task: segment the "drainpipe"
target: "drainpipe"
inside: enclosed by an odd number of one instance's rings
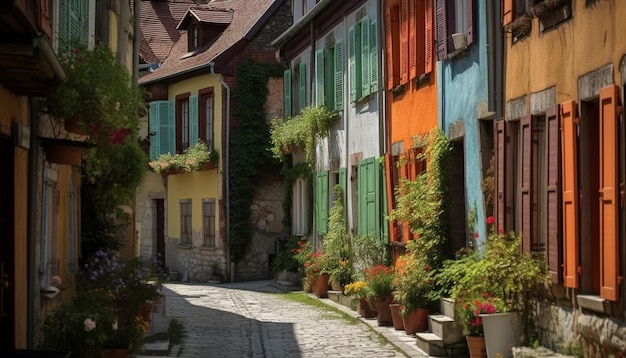
[[[495,3],[487,1],[487,43],[486,43],[488,75],[487,82],[488,93],[487,91],[488,107],[490,112],[494,112],[495,103],[495,65],[494,48],[495,42],[494,42],[496,24],[494,20]]]
[[[384,75],[382,79],[378,81],[377,89],[378,99],[379,127],[383,132],[379,134],[380,150],[383,155],[387,152],[388,146],[388,136],[386,124],[386,103],[385,80],[386,76]],[[378,23],[383,25],[378,27],[378,34],[379,44],[383,43],[386,39],[383,40],[383,36],[382,36],[387,29],[384,28],[385,21],[381,14],[383,14],[382,0],[377,2],[377,9]],[[382,71],[384,65],[382,61],[381,48],[385,48],[385,46],[378,46],[378,53],[376,56],[376,60],[378,64],[379,73],[384,73],[384,70]]]
[[[494,63],[495,61],[495,104],[496,120],[503,119],[504,117],[504,106],[503,102],[504,94],[504,86],[505,80],[503,68],[504,58],[504,33],[500,23],[500,19],[494,15],[494,18],[492,22],[493,27],[497,29],[494,36],[495,54]],[[501,14],[501,3],[498,1],[494,1],[494,14]]]
[[[225,132],[225,162],[224,169],[225,173],[226,201],[226,230],[227,252],[227,268],[230,272],[230,282],[234,282],[235,280],[234,262],[231,261],[230,245],[230,210],[229,169],[230,162],[229,161],[229,148],[230,118],[230,88],[221,77],[214,72],[214,62],[209,62],[210,72],[221,84],[226,90],[226,103],[225,126],[226,124]]]
[[[37,194],[39,191],[37,186],[38,178],[38,156],[39,148],[37,139],[38,123],[38,102],[36,97],[29,97],[30,136],[28,156],[28,196],[27,221],[28,225],[27,232],[27,335],[27,348],[35,348],[34,334],[37,323],[36,304],[35,305],[39,281],[36,270],[36,251],[37,233],[35,228],[38,227],[37,206]]]
[[[132,80],[134,84],[138,83],[138,78],[139,56],[139,43],[141,35],[141,26],[140,22],[141,16],[140,17],[141,9],[141,1],[134,1],[134,38],[132,52],[133,50],[133,65]]]

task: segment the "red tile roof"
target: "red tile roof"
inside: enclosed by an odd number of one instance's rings
[[[146,63],[154,63],[164,60],[168,55],[174,43],[180,38],[181,32],[175,28],[178,24],[190,7],[195,5],[195,1],[189,0],[151,1],[141,0],[141,19],[140,56]]]
[[[217,10],[204,8],[192,7],[183,18],[179,24],[177,28],[181,30],[186,30],[188,25],[192,18],[199,22],[215,24],[230,24],[232,20],[233,16],[233,11],[229,10],[221,9]]]
[[[227,50],[239,42],[254,35],[254,31],[258,30],[257,24],[270,9],[275,10],[285,0],[214,0],[206,5],[194,6],[193,12],[197,8],[216,11],[223,10],[232,11],[232,20],[221,35],[200,49],[192,53],[188,52],[187,35],[184,31],[159,69],[140,78],[140,84],[146,84],[198,69],[208,67],[208,63],[214,61]],[[272,7],[276,2],[276,6]]]

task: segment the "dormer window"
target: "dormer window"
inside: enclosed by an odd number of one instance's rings
[[[189,27],[189,36],[188,34],[189,42],[189,49],[190,51],[197,50],[199,47],[199,31],[198,26],[199,25],[195,24]]]
[[[194,7],[190,8],[177,26],[177,30],[187,30],[188,34],[188,52],[193,52],[198,50],[215,41],[225,30],[231,24],[233,13],[231,9],[216,8],[209,6],[207,7]]]

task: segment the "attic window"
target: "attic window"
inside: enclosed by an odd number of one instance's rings
[[[199,25],[195,24],[189,27],[189,51],[193,51],[199,48],[199,33],[198,26]]]

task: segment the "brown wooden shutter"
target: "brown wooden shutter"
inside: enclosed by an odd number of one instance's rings
[[[386,70],[386,89],[391,90],[394,86],[394,77],[395,79],[394,71],[398,70],[393,67],[394,60],[393,43],[393,37],[392,35],[393,31],[392,26],[396,25],[392,20],[392,16],[391,5],[387,5],[385,9],[385,48]]]
[[[408,0],[408,12],[409,10],[408,19],[408,57],[409,69],[409,81],[415,78],[417,74],[417,64],[418,60],[417,55],[417,38],[416,5],[416,0]]]
[[[559,120],[556,107],[552,107],[546,112],[547,128],[547,158],[546,162],[547,184],[546,188],[547,208],[547,220],[546,261],[551,279],[553,284],[561,284],[562,250],[562,243],[560,235],[560,204],[559,186],[560,166],[559,162],[560,156],[560,145]]]
[[[428,74],[432,72],[433,64],[434,33],[433,32],[433,0],[426,0],[425,3],[424,14],[425,18],[424,51],[424,73]]]
[[[49,0],[36,0],[36,16],[35,14],[36,23],[40,30],[50,38],[52,35],[52,30],[50,18]]]
[[[532,215],[533,206],[532,189],[533,166],[532,159],[532,117],[529,115],[522,118],[520,122],[521,150],[521,164],[522,166],[520,175],[521,177],[521,211],[519,214],[521,218],[522,249],[526,252],[532,251]]]
[[[393,173],[393,165],[394,165],[392,157],[390,153],[386,153],[384,158],[385,172],[385,178],[387,202],[387,207],[388,213],[392,212],[394,208],[395,199]],[[392,220],[388,220],[389,234],[389,238],[390,242],[396,241],[397,237],[397,222]]]
[[[437,51],[437,59],[442,60],[446,59],[447,55],[447,25],[445,0],[436,0],[436,29]]]
[[[562,163],[562,201],[563,231],[563,268],[564,286],[572,288],[578,288],[578,219],[579,221],[578,210],[579,201],[578,192],[577,161],[577,135],[576,128],[578,121],[576,110],[576,102],[571,101],[560,104]]]
[[[406,84],[409,79],[409,23],[409,9],[408,0],[403,0],[405,1],[401,1],[400,14],[400,84]]]
[[[425,13],[425,1],[417,1],[415,8],[414,17],[416,33],[415,40],[416,56],[416,76],[425,73],[425,21],[425,16],[421,16]]]
[[[600,296],[608,300],[615,301],[619,299],[618,285],[619,281],[619,204],[618,195],[619,191],[618,176],[618,131],[617,104],[619,93],[619,86],[611,85],[600,90],[600,160],[599,164],[600,170],[600,248],[600,262],[601,278]]]
[[[473,0],[467,0],[467,38],[466,36],[467,42],[467,46],[469,46],[473,41],[473,21],[474,13]]]
[[[514,0],[503,0],[503,4],[502,25],[505,26],[509,25],[513,20],[514,15],[513,11],[514,7]]]
[[[495,122],[496,132],[495,138],[496,160],[496,216],[497,230],[506,230],[506,185],[507,181],[506,174],[507,172],[505,167],[506,161],[506,123],[503,119]]]

